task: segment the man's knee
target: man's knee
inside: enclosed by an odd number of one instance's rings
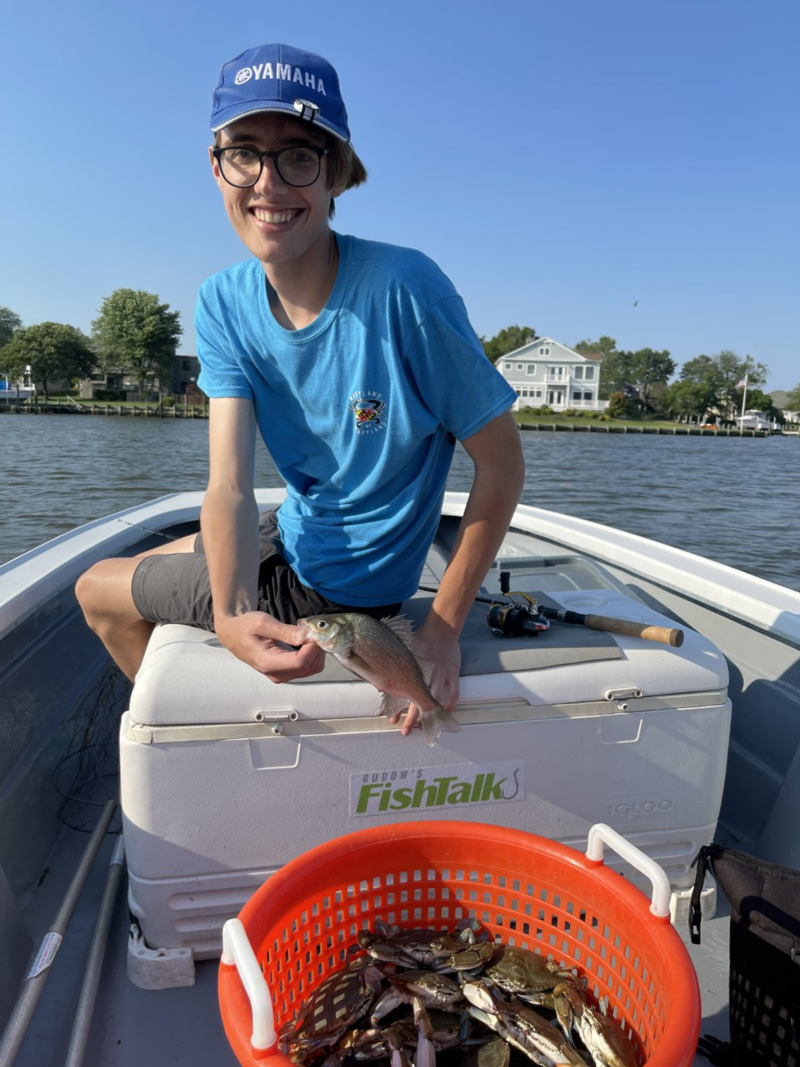
[[[110,559],[99,561],[80,576],[75,587],[75,594],[88,623],[93,627],[104,618],[110,618],[133,613],[138,616],[133,601],[131,590],[131,581],[135,565],[132,560]]]
[[[85,615],[95,608],[98,598],[98,593],[101,586],[100,575],[98,571],[100,564],[95,564],[78,578],[75,588],[75,595]]]

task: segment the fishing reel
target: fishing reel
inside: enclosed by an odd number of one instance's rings
[[[487,622],[495,637],[507,637],[536,636],[549,628],[549,620],[539,613],[536,600],[525,592],[508,592],[510,572],[502,571],[500,577],[502,594],[506,597],[508,602],[493,602],[487,611]],[[521,597],[528,603],[520,603],[512,598]]]

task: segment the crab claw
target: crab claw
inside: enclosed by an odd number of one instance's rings
[[[436,1061],[434,1044],[432,1040],[433,1032],[430,1018],[424,1006],[419,998],[414,997],[412,1001],[415,1021],[418,1027],[415,1063],[415,1067],[435,1067]]]

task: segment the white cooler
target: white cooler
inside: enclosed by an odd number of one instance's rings
[[[406,738],[376,714],[380,694],[327,657],[324,673],[292,684],[275,685],[233,657],[211,633],[177,625],[160,626],[153,635],[121,726],[121,791],[131,907],[150,950],[174,949],[198,959],[220,955],[222,925],[273,872],[298,854],[338,835],[392,821],[435,819],[482,821],[534,832],[583,849],[590,826],[605,821],[659,862],[678,891],[693,884],[692,858],[713,837],[723,789],[730,720],[726,662],[714,645],[690,630],[681,649],[556,623],[542,636],[517,640],[492,637],[486,622],[486,605],[476,604],[462,639],[463,673],[457,717],[463,728],[428,749],[419,730]],[[614,589],[560,591],[550,599],[572,610],[675,625]],[[407,616],[422,620],[432,598],[420,595],[405,606]]]

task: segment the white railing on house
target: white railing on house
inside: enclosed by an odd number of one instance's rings
[[[608,405],[608,400],[565,400],[561,402],[548,402],[547,397],[531,397],[519,396],[514,409],[525,407],[538,407],[547,405],[555,412],[560,412],[568,409],[605,411]]]
[[[608,401],[594,399],[596,400],[568,400],[559,406],[565,409],[569,408],[591,410],[603,410],[607,407]]]

